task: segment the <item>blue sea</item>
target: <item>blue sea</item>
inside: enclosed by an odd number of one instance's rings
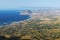
[[[7,10],[9,11],[5,10],[7,11],[0,11],[0,26],[5,25],[12,24],[10,23],[15,22],[27,19],[30,17],[27,15],[18,15],[21,13],[15,10]]]

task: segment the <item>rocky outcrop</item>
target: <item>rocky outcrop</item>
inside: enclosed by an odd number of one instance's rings
[[[20,15],[30,15],[32,13],[31,10],[22,10],[20,13]]]

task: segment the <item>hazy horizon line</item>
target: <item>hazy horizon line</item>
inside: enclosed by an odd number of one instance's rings
[[[18,9],[0,9],[1,10],[18,10],[29,9],[60,9],[60,7],[21,7]]]

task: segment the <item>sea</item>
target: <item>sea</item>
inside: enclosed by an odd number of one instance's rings
[[[21,21],[25,20],[29,18],[29,15],[20,15],[20,11],[14,10],[1,10],[0,13],[0,26],[11,24],[11,23]]]

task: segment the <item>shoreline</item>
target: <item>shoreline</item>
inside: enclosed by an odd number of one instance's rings
[[[18,24],[27,20],[27,21],[31,19],[30,15],[29,18],[24,20],[13,22],[9,24],[0,26],[0,28],[6,26],[17,24]]]

